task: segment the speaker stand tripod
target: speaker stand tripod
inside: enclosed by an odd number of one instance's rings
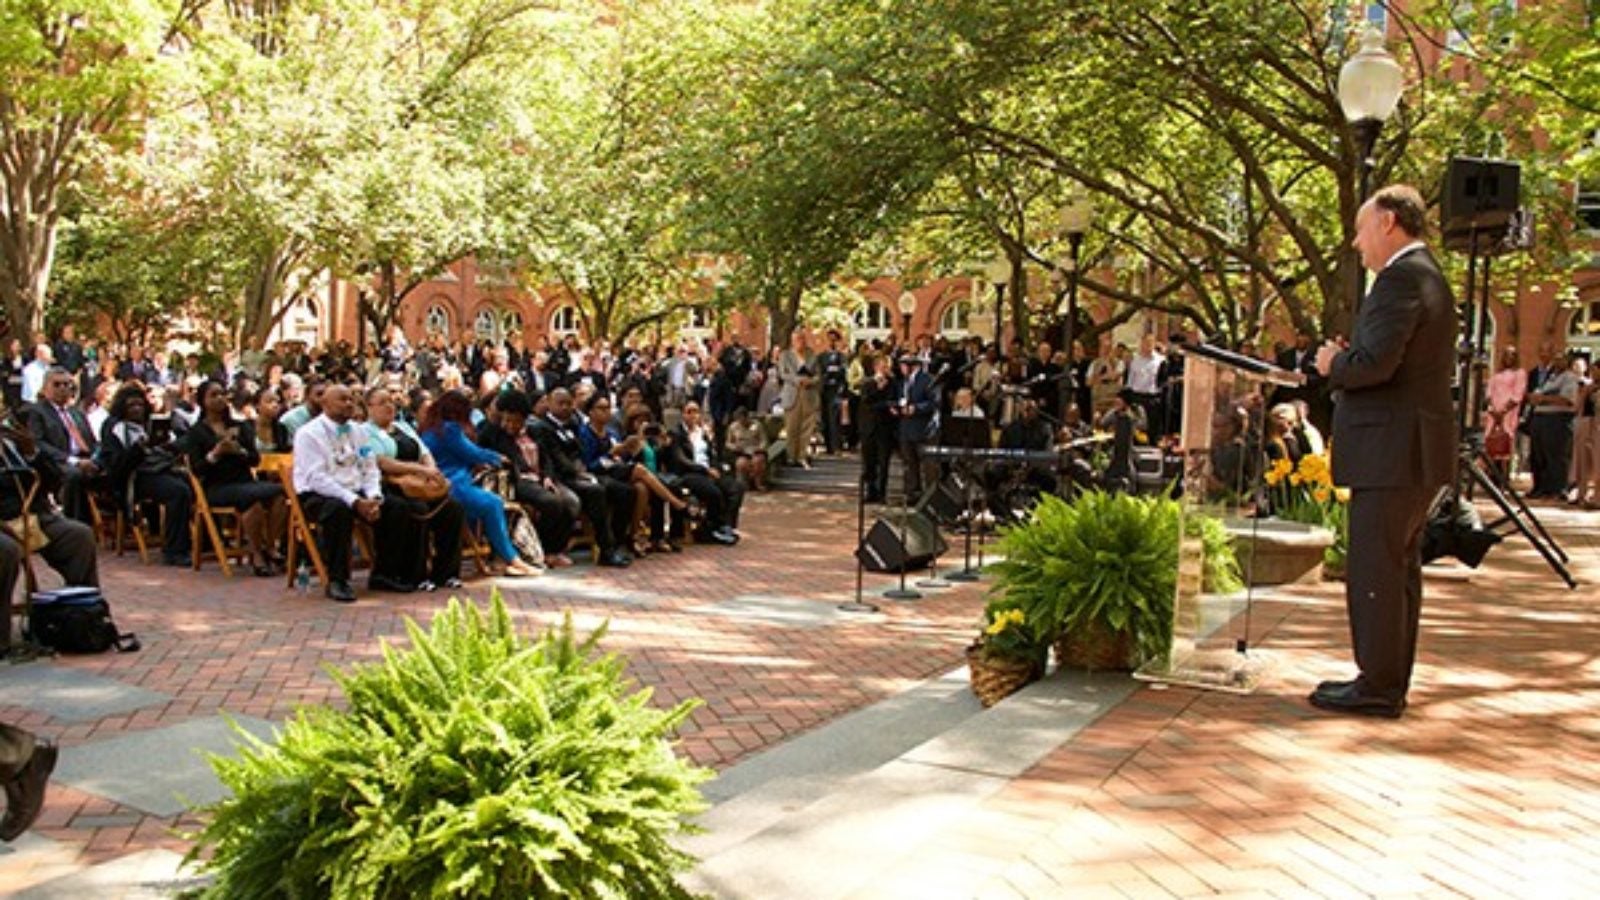
[[[865,563],[859,551],[856,555],[857,560],[855,580],[855,592],[853,600],[838,605],[839,611],[855,613],[875,613],[880,611],[878,606],[867,602],[863,598]],[[858,481],[858,529],[856,547],[861,547],[864,541],[865,531],[866,489],[867,475],[863,461],[863,470]]]
[[[979,580],[979,572],[972,566],[973,532],[976,515],[973,485],[970,468],[964,461],[958,461],[957,476],[961,477],[966,500],[964,536],[963,565],[961,569],[945,576],[947,581],[957,583],[967,583]]]
[[[920,600],[924,595],[920,592],[907,586],[907,571],[909,567],[909,559],[903,559],[900,566],[899,579],[899,586],[884,592],[882,596],[887,599],[894,600]],[[909,491],[903,486],[900,507],[900,539],[902,547],[908,547],[909,511],[907,507]]]

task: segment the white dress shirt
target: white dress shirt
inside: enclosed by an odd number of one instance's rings
[[[1385,269],[1392,265],[1403,256],[1415,250],[1426,246],[1423,241],[1417,240],[1404,246],[1394,253],[1385,263],[1383,267]]]
[[[1165,359],[1162,354],[1152,351],[1149,356],[1137,354],[1129,361],[1127,372],[1127,387],[1140,394],[1153,394],[1158,392],[1158,377],[1160,368]]]
[[[369,443],[367,429],[359,423],[337,424],[320,414],[294,434],[293,483],[297,493],[313,493],[337,499],[349,507],[359,499],[382,497],[376,449]]]

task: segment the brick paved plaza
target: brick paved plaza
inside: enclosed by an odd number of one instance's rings
[[[898,848],[856,896],[1111,896],[1276,895],[1582,896],[1600,891],[1600,691],[1599,648],[1600,514],[1543,511],[1574,559],[1580,589],[1568,592],[1520,545],[1498,547],[1479,573],[1443,572],[1429,576],[1419,676],[1407,717],[1395,723],[1330,717],[1309,709],[1302,697],[1318,680],[1348,673],[1340,585],[1300,586],[1256,607],[1255,642],[1275,660],[1263,690],[1248,698],[1141,686],[960,818]],[[192,824],[160,778],[189,766],[180,751],[138,758],[175,741],[213,746],[223,712],[258,730],[334,693],[322,666],[375,658],[380,638],[402,635],[401,616],[428,617],[446,595],[372,596],[349,608],[284,590],[282,582],[142,565],[132,556],[104,561],[105,578],[120,624],[145,642],[138,654],[63,659],[0,669],[0,716],[60,740],[63,759],[37,830],[0,857],[0,892],[12,892],[80,868],[158,848],[187,849],[174,830]],[[879,616],[850,616],[834,609],[853,589],[854,504],[843,498],[778,493],[750,499],[742,545],[647,560],[624,572],[581,568],[507,588],[507,597],[532,628],[572,609],[580,627],[611,619],[610,649],[628,655],[631,672],[665,703],[696,695],[706,701],[682,739],[684,753],[719,770],[957,669],[981,605],[982,584],[885,607]],[[481,579],[467,593],[484,601],[490,584]],[[869,575],[868,590],[883,590],[891,579]]]

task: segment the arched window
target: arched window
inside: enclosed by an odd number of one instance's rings
[[[1600,349],[1600,299],[1584,302],[1573,312],[1568,325],[1568,347],[1578,347]]]
[[[441,304],[436,303],[427,310],[424,319],[424,332],[429,335],[438,335],[446,338],[450,337],[450,316],[446,307]]]
[[[969,335],[969,322],[972,312],[972,305],[970,301],[960,300],[949,304],[944,310],[940,319],[940,332],[943,336],[955,340],[963,339]]]
[[[519,337],[523,335],[524,327],[522,316],[517,309],[506,309],[501,311],[500,326],[503,339],[509,342],[514,337]]]
[[[478,341],[495,341],[499,339],[496,316],[494,310],[486,308],[478,312],[474,320],[474,335]]]
[[[558,307],[551,314],[549,331],[556,335],[564,336],[579,333],[579,320],[575,307],[569,304]]]
[[[878,340],[888,337],[893,327],[894,318],[888,307],[882,302],[875,300],[868,300],[865,306],[854,315],[853,322],[854,340]]]
[[[697,334],[710,333],[715,327],[714,317],[711,310],[701,307],[693,307],[689,309],[686,331]]]

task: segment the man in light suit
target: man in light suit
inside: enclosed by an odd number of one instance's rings
[[[1410,186],[1394,185],[1379,190],[1358,212],[1354,245],[1376,278],[1360,309],[1348,350],[1327,346],[1318,353],[1317,368],[1339,394],[1333,422],[1333,476],[1336,483],[1350,488],[1347,602],[1358,678],[1348,682],[1323,682],[1310,697],[1311,704],[1330,711],[1397,719],[1403,712],[1415,657],[1422,596],[1420,542],[1428,511],[1439,490],[1454,479],[1457,456],[1457,437],[1451,391],[1457,323],[1451,290],[1421,238],[1425,229],[1425,202]]]

